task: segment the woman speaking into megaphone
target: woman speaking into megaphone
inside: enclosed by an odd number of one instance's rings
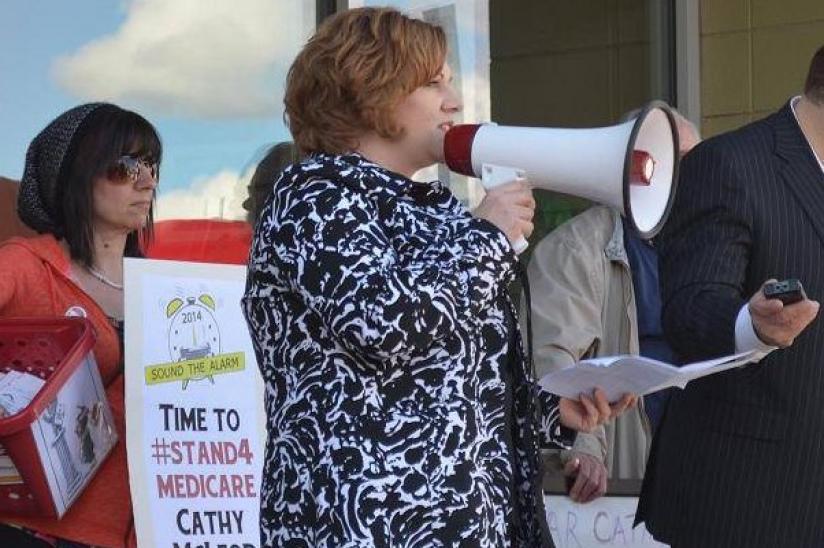
[[[278,546],[299,540],[317,546],[405,546],[409,545],[538,546],[551,544],[543,508],[538,447],[542,438],[563,445],[573,437],[567,428],[589,430],[623,410],[633,400],[629,396],[611,406],[600,392],[572,401],[547,395],[542,414],[525,358],[514,307],[506,291],[518,264],[510,242],[531,232],[534,202],[526,182],[517,180],[490,193],[473,216],[441,183],[413,183],[413,172],[442,160],[443,137],[462,106],[452,86],[443,30],[390,9],[365,8],[346,11],[328,18],[300,52],[289,71],[285,99],[286,113],[295,143],[308,158],[285,169],[260,215],[252,248],[243,306],[266,386],[268,432],[261,498],[261,545]]]

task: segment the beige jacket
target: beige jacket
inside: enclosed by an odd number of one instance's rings
[[[532,302],[534,356],[539,377],[552,371],[574,366],[579,359],[638,352],[638,332],[635,299],[631,275],[623,239],[623,227],[618,213],[604,206],[594,206],[560,226],[544,238],[535,249],[528,268]],[[590,454],[604,460],[610,478],[639,479],[643,477],[651,439],[649,421],[643,408],[643,401],[639,397],[639,405],[592,434],[579,433],[572,450]],[[561,459],[564,463],[570,456],[569,452],[561,452]]]

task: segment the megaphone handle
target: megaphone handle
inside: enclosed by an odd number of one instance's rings
[[[481,178],[483,186],[487,189],[493,188],[498,186],[515,180],[524,178],[525,174],[524,170],[517,168],[485,163],[482,166],[482,174]],[[516,254],[520,254],[527,249],[528,243],[525,238],[521,237],[512,244],[513,249]]]
[[[525,174],[524,170],[517,168],[484,163],[482,167],[481,181],[486,190],[508,183],[520,178],[524,178]]]
[[[512,244],[513,250],[518,256],[525,251],[529,246],[528,242],[524,237],[520,237],[517,241]]]

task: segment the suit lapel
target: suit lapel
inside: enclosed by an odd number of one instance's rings
[[[797,122],[788,102],[776,115],[774,119],[774,128],[776,143],[776,154],[785,161],[779,174],[795,196],[813,225],[820,239],[824,242],[824,175],[806,139]]]

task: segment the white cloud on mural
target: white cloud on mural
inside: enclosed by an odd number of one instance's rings
[[[212,118],[276,115],[280,112],[285,72],[314,23],[314,11],[302,0],[236,0],[232,2],[193,0],[134,0],[127,5],[126,20],[114,33],[91,41],[69,55],[57,58],[52,73],[63,88],[85,100],[109,100],[167,115]]]
[[[248,176],[240,176],[237,172],[226,170],[211,176],[195,179],[188,188],[168,191],[163,191],[162,186],[158,196],[155,216],[157,220],[172,219],[190,219],[221,218],[227,220],[242,220],[246,218],[246,212],[241,205],[247,195]]]

